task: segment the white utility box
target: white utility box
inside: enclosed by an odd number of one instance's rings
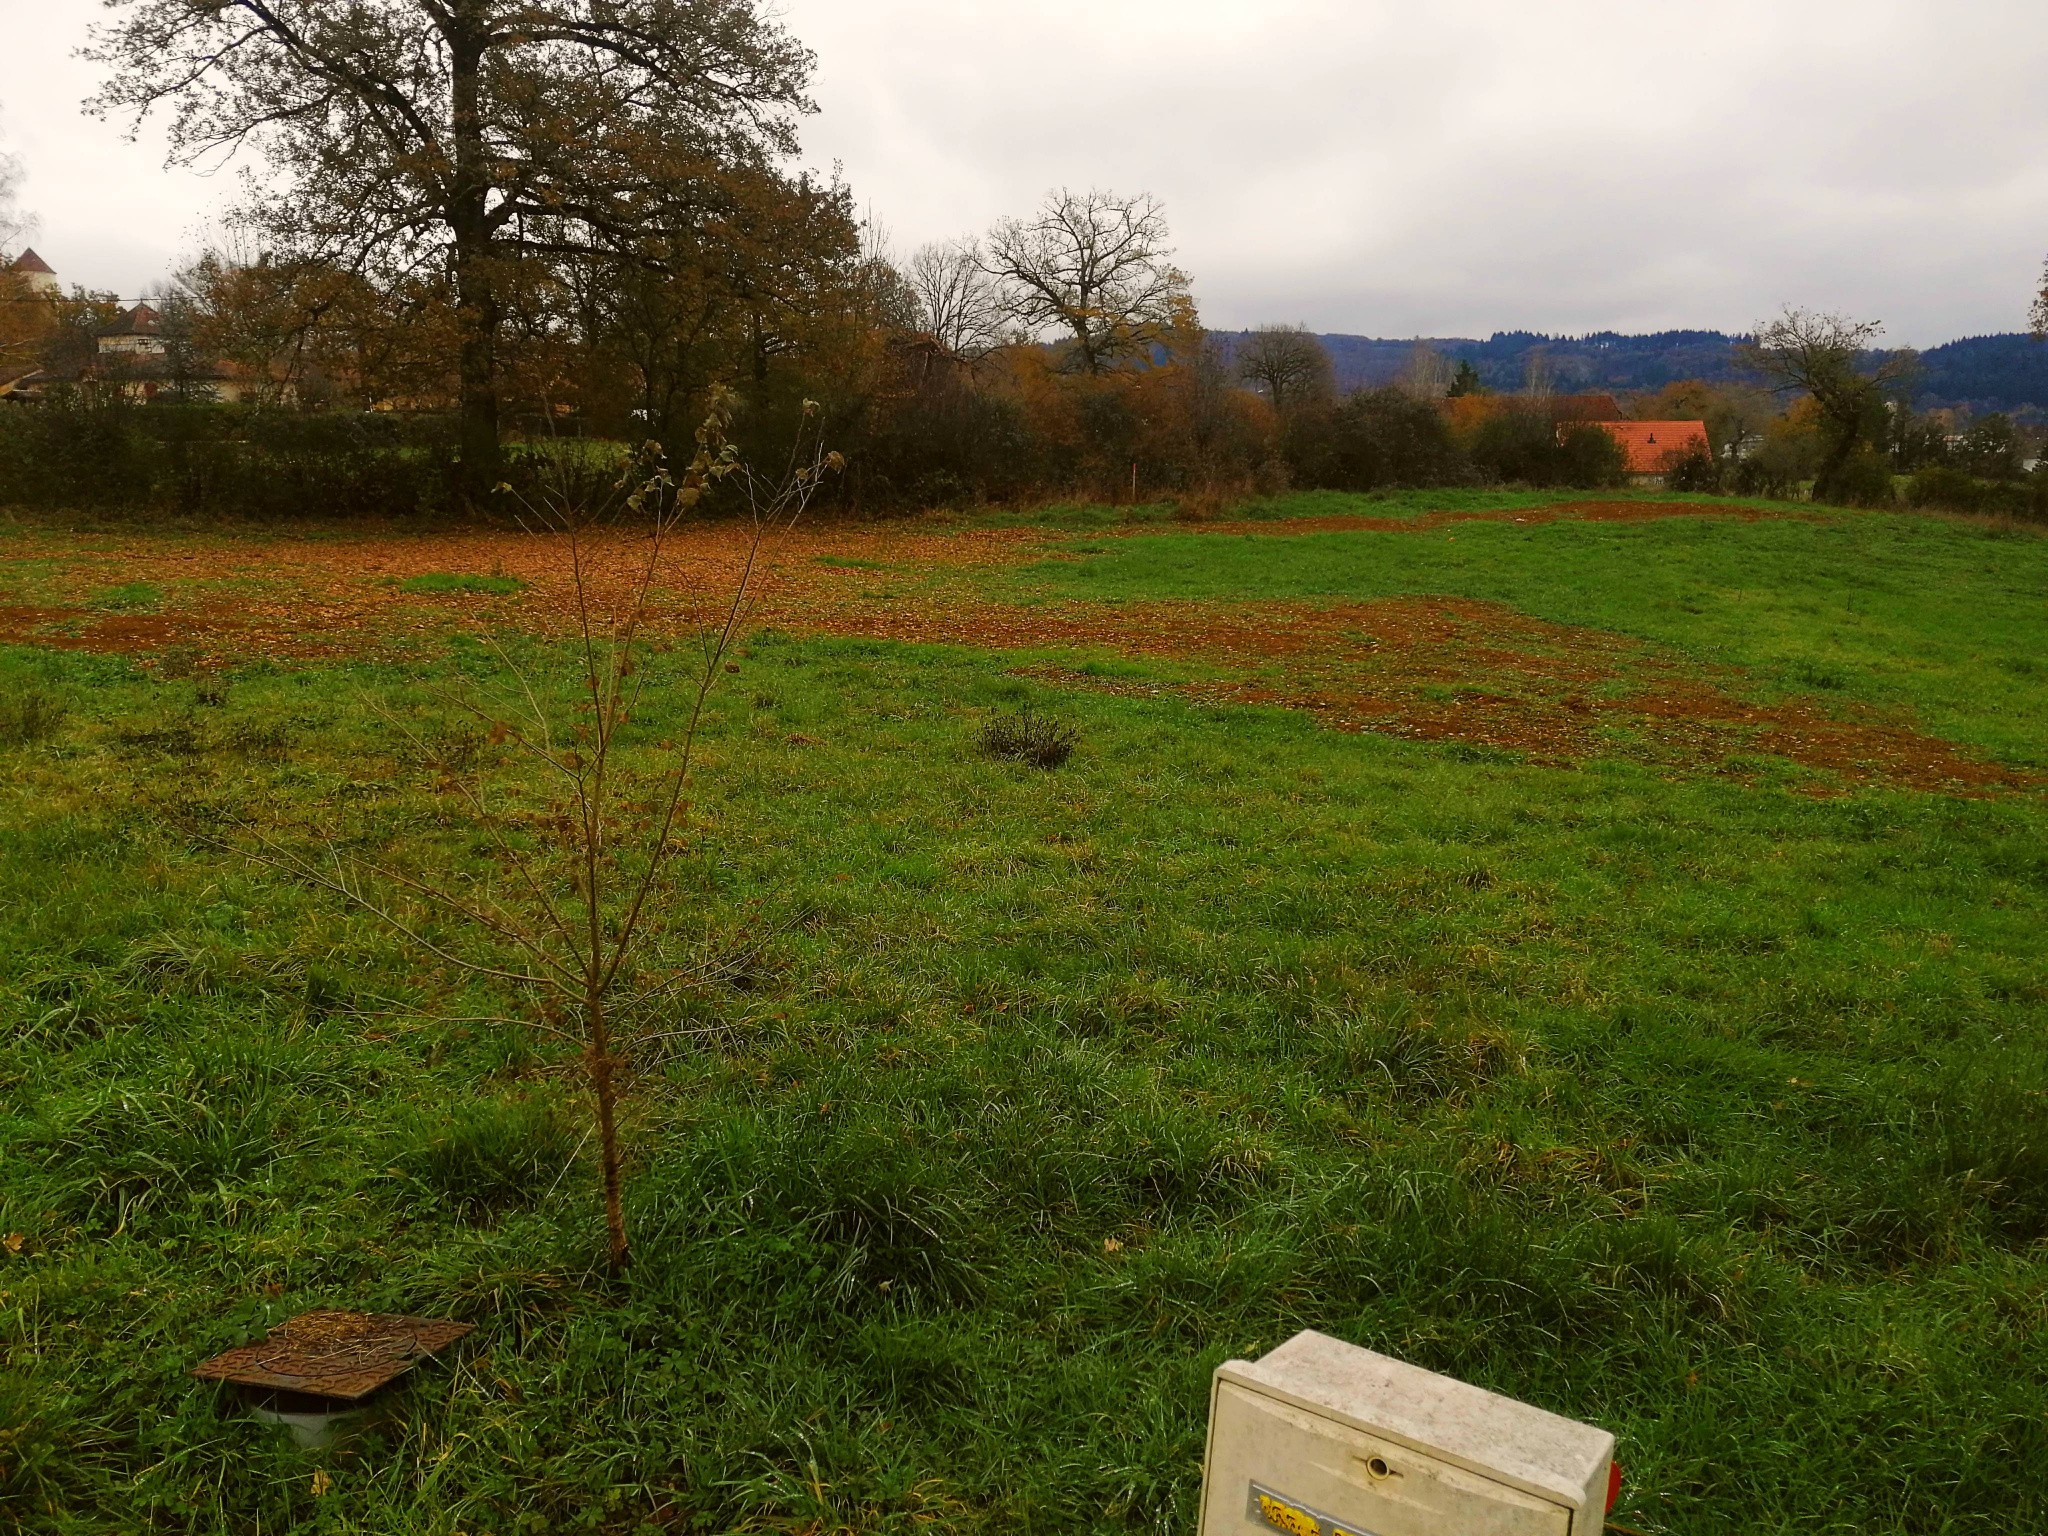
[[[1614,1440],[1610,1433],[1313,1332],[1302,1332],[1256,1362],[1228,1361],[1214,1373],[1199,1536],[1242,1536],[1279,1531],[1291,1536],[1599,1536],[1605,1523]]]

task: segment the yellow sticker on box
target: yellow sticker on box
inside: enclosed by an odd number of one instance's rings
[[[1290,1536],[1375,1536],[1364,1528],[1319,1512],[1271,1489],[1255,1483],[1250,1483],[1247,1512],[1248,1518]]]

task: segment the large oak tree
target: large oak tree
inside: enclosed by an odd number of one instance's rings
[[[1812,399],[1823,437],[1823,451],[1813,490],[1817,499],[1832,500],[1842,491],[1841,478],[1859,446],[1879,439],[1885,431],[1887,391],[1910,376],[1918,361],[1911,351],[1878,352],[1873,345],[1884,329],[1879,322],[1859,322],[1837,314],[1789,308],[1775,320],[1760,322],[1743,352],[1748,365],[1774,383],[1781,392],[1802,392]]]
[[[1129,196],[1094,190],[1082,194],[1064,189],[1051,195],[1031,219],[1002,219],[989,234],[985,268],[1000,284],[1008,313],[1027,334],[1064,330],[1071,338],[1069,360],[1081,371],[1095,375],[1120,360],[1136,356],[1195,325],[1187,277],[1172,265],[1163,207],[1149,194]]]
[[[703,189],[742,169],[771,175],[777,159],[795,150],[795,116],[806,111],[812,56],[750,0],[111,0],[118,18],[98,33],[93,56],[110,71],[96,107],[107,112],[170,106],[174,156],[195,163],[259,147],[274,176],[259,182],[250,213],[274,248],[337,263],[385,282],[442,281],[456,314],[462,454],[474,485],[496,462],[499,427],[499,341],[510,303],[535,266],[589,258],[658,260],[678,229],[701,223]]]
[[[1234,356],[1239,376],[1262,390],[1277,410],[1282,412],[1328,398],[1334,391],[1334,371],[1330,357],[1317,336],[1300,325],[1268,324],[1251,331],[1238,342]]]

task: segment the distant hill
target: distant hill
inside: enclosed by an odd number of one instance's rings
[[[1999,334],[1956,340],[1921,354],[1922,371],[1918,382],[1922,409],[1934,404],[1968,407],[1974,415],[2000,411],[2010,414],[2048,414],[2048,345],[2028,335]]]
[[[1425,337],[1424,342],[1455,362],[1469,360],[1489,389],[1519,391],[1527,379],[1532,355],[1541,351],[1556,392],[1607,391],[1628,394],[1651,393],[1674,381],[1697,378],[1719,383],[1748,380],[1736,361],[1735,349],[1744,338],[1716,331],[1681,330],[1639,335],[1604,332],[1575,337],[1501,331],[1486,339]],[[2048,346],[2026,335],[2008,334],[1961,339],[1922,352],[1915,402],[1919,408],[1960,407],[1978,415],[1996,411],[2027,417],[2048,417]],[[1331,354],[1341,387],[1377,386],[1395,382],[1409,364],[1417,339],[1389,339],[1326,333],[1319,338]],[[1247,333],[1218,332],[1227,347]]]

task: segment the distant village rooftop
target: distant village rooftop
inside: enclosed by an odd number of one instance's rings
[[[97,334],[102,340],[126,337],[156,337],[161,332],[161,314],[148,303],[139,303],[124,312],[116,322],[100,330]]]
[[[1626,457],[1626,472],[1632,476],[1661,476],[1679,461],[1695,453],[1712,456],[1704,422],[1696,420],[1636,421],[1624,420],[1604,420],[1594,423],[1620,443]]]

